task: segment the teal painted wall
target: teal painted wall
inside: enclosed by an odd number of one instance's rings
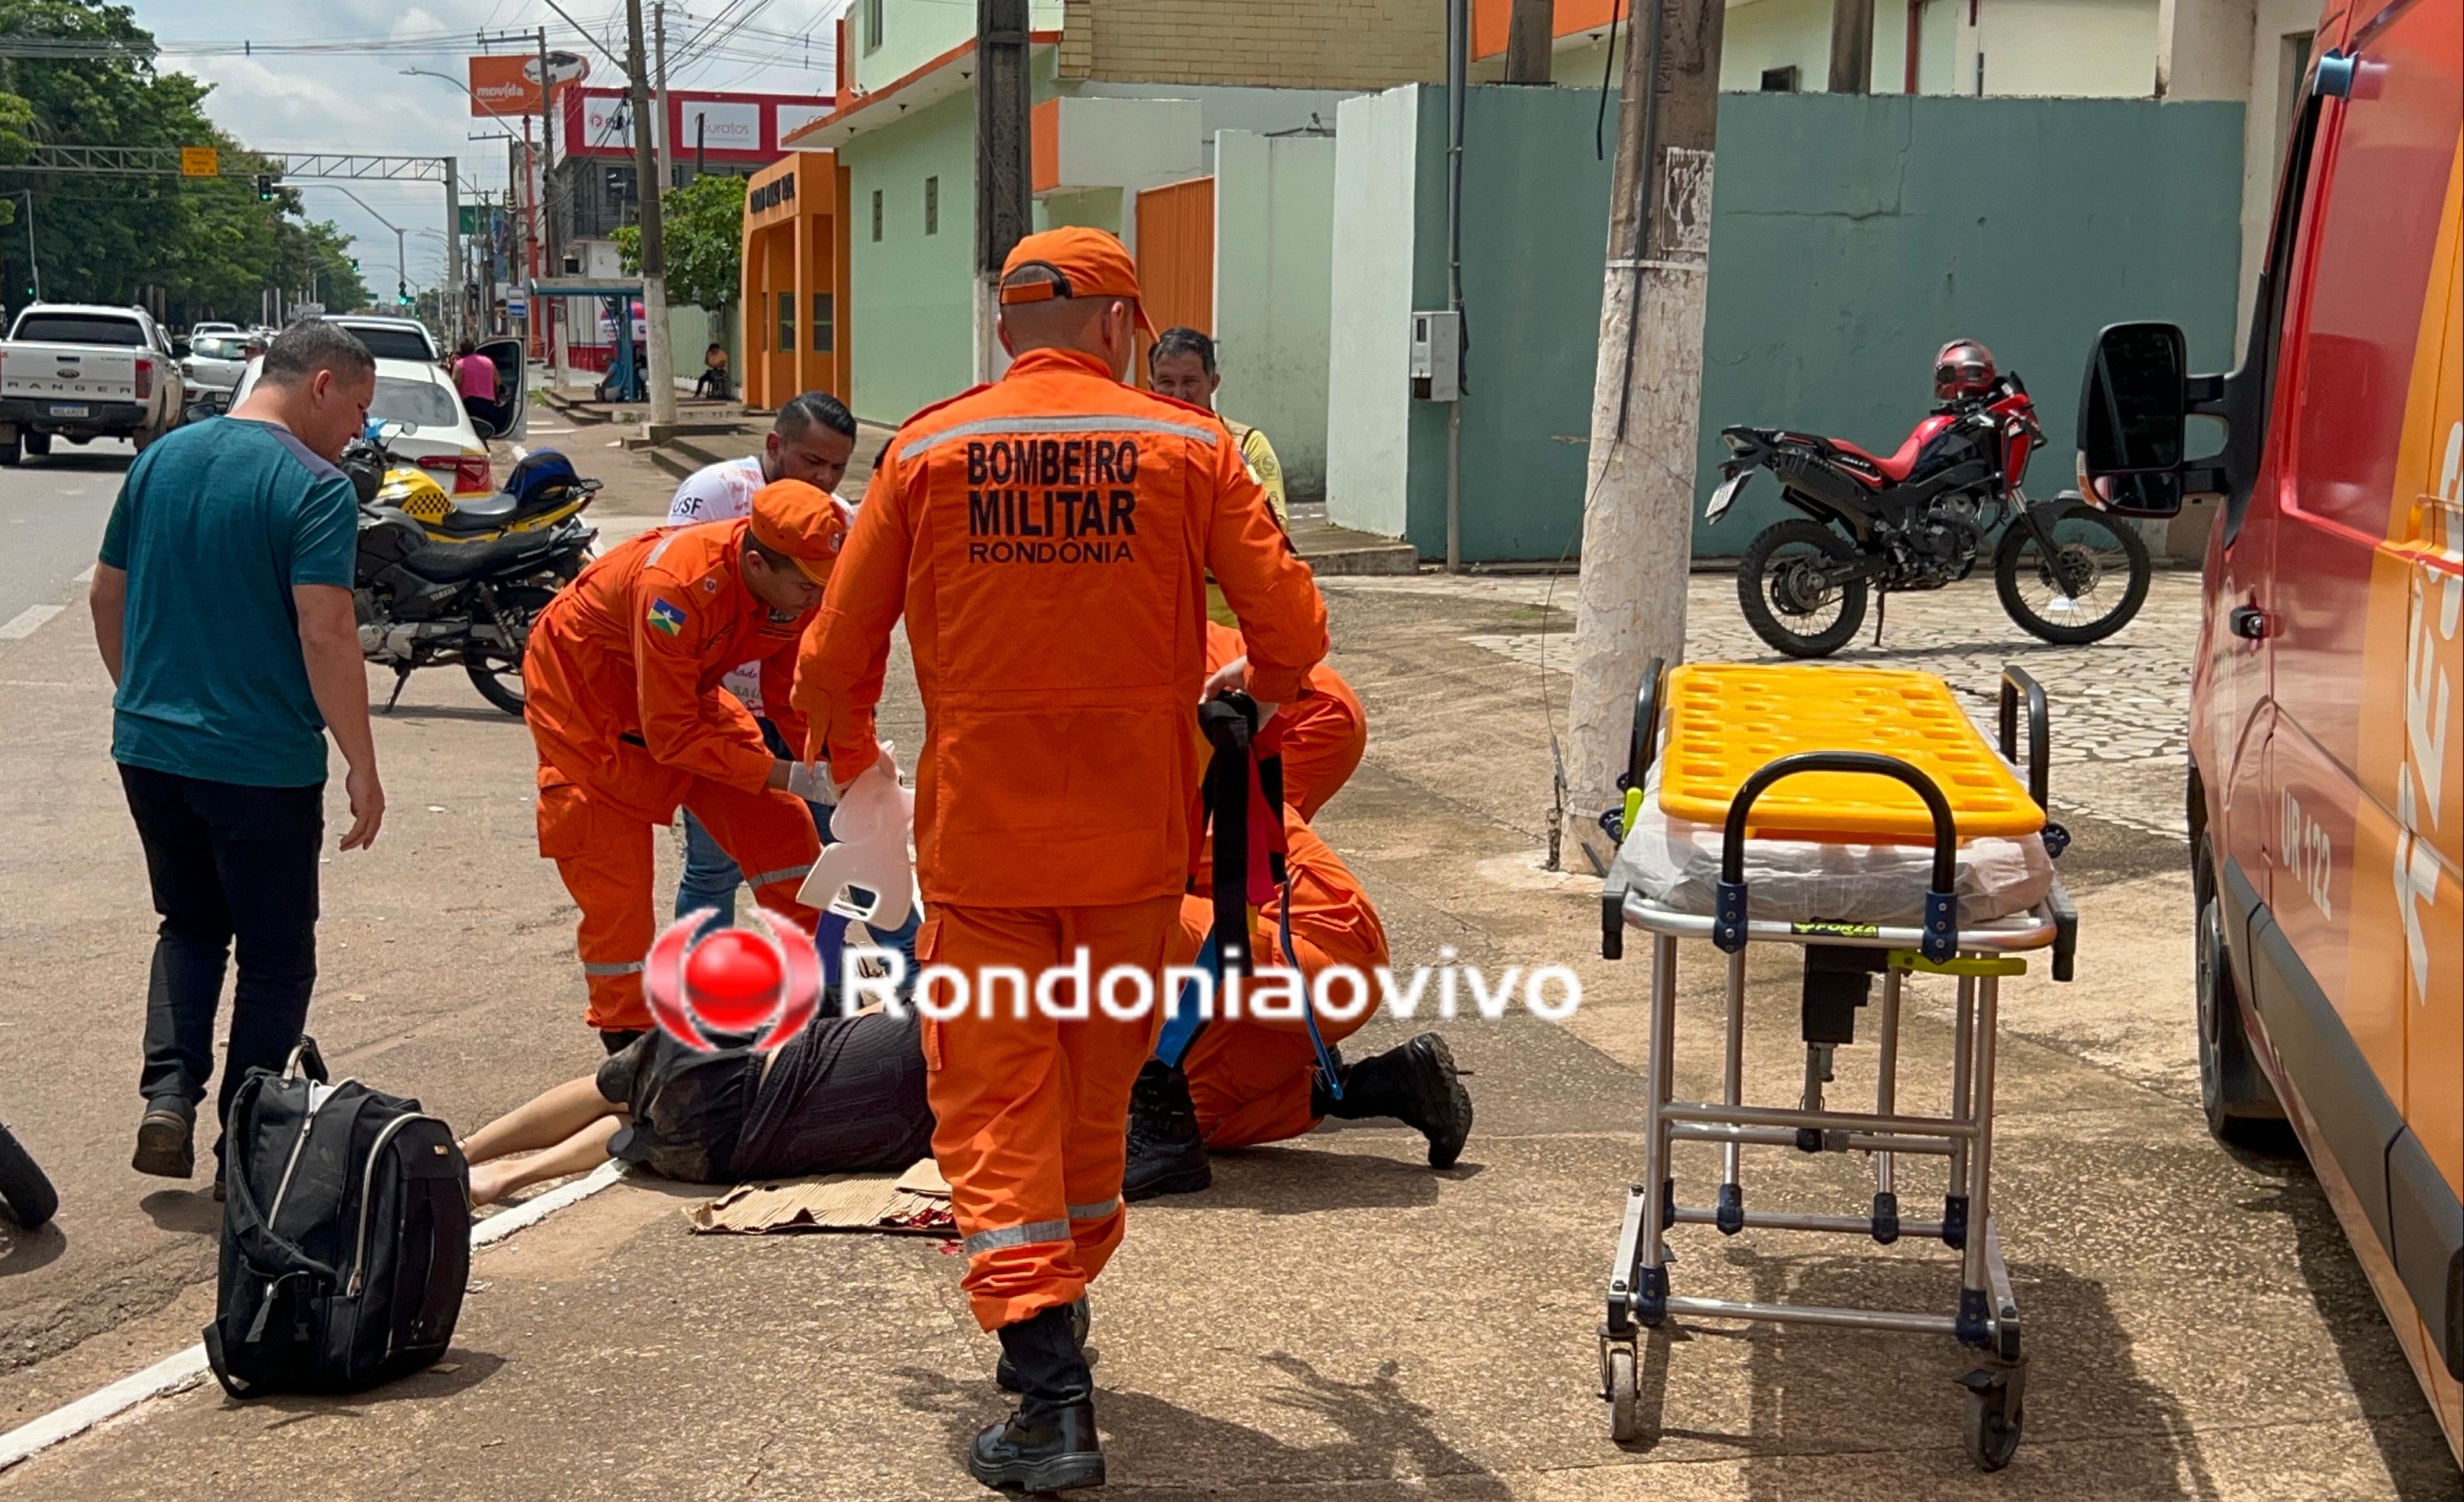
[[[853,409],[865,419],[894,425],[918,409],[953,395],[971,384],[973,349],[970,322],[972,309],[974,95],[967,91],[878,131],[861,133],[839,153],[848,171]],[[925,233],[925,181],[938,178],[937,232]],[[872,194],[883,194],[883,237],[871,239]]]
[[[1697,499],[1717,483],[1717,429],[1735,424],[1803,427],[1893,448],[1930,406],[1930,356],[1954,334],[1980,338],[2027,379],[2054,445],[2030,473],[2032,493],[2067,486],[2079,368],[2098,327],[2125,318],[2169,319],[2185,326],[2198,369],[2230,364],[2237,268],[2242,106],[2228,102],[1730,94],[1721,99]],[[1558,560],[1579,532],[1606,228],[1608,166],[1593,156],[1595,97],[1581,91],[1482,87],[1466,99],[1464,274],[1470,335],[1461,476],[1464,556],[1472,561]],[[1421,94],[1412,275],[1416,308],[1444,305],[1444,92]],[[1413,404],[1406,536],[1427,556],[1443,556],[1446,414],[1434,404]],[[1766,476],[1718,529],[1696,528],[1697,556],[1731,556],[1783,509]]]

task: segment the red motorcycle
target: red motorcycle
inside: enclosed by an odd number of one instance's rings
[[[1758,470],[1771,471],[1790,504],[1806,515],[1770,525],[1748,543],[1736,584],[1744,615],[1761,640],[1791,657],[1827,656],[1852,640],[1863,620],[1869,594],[1935,589],[1966,578],[1990,548],[2000,603],[2017,625],[2049,643],[2077,646],[2103,639],[2126,626],[2145,601],[2152,563],[2135,528],[2069,492],[2049,502],[2030,502],[2020,485],[2029,461],[2046,438],[2017,373],[2001,374],[1983,344],[1961,339],[1946,345],[1936,359],[1935,392],[1940,404],[1891,455],[1874,454],[1848,441],[1781,430],[1730,427],[1721,434],[1732,455],[1705,510],[1705,521],[1716,524]]]

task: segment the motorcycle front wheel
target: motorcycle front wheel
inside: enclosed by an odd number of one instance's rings
[[[2127,626],[2144,604],[2150,585],[2152,563],[2145,544],[2132,524],[2075,500],[2035,508],[2006,527],[1996,551],[1994,576],[2000,602],[2013,620],[2033,635],[2056,645],[2085,645],[2104,639]],[[2049,549],[2029,526],[2031,518],[2039,523],[2052,544]]]
[[[1839,581],[1827,577],[1828,572],[1858,560],[1852,542],[1818,521],[1801,518],[1779,521],[1753,538],[1740,561],[1736,585],[1742,611],[1756,635],[1774,650],[1795,658],[1827,656],[1848,643],[1857,633],[1867,607],[1868,584],[1862,577]]]
[[[553,590],[532,586],[501,586],[495,591],[498,608],[504,612],[517,639],[510,652],[495,650],[467,651],[463,655],[467,674],[475,689],[490,704],[517,718],[525,714],[526,702],[522,674],[522,651],[533,620],[553,597]]]

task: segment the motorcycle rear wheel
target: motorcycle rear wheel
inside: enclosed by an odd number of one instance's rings
[[[475,690],[493,706],[517,718],[525,716],[526,700],[522,676],[522,649],[518,643],[511,652],[464,653],[466,672]],[[509,586],[496,589],[498,606],[517,615],[516,628],[524,642],[533,620],[554,596],[552,590],[531,586]]]
[[[2152,565],[2147,547],[2133,524],[2075,500],[2030,509],[2054,541],[2049,555],[2023,519],[2015,519],[2005,530],[1996,550],[1994,575],[1998,597],[2010,617],[2031,634],[2055,645],[2086,645],[2107,638],[2125,627],[2143,607],[2150,585]],[[2055,578],[2058,567],[2066,580]]]
[[[1815,570],[1825,563],[1847,563],[1857,561],[1854,544],[1823,523],[1801,518],[1779,521],[1754,537],[1741,559],[1736,583],[1741,608],[1754,633],[1773,650],[1796,658],[1828,656],[1854,639],[1867,607],[1868,583],[1861,578],[1837,583],[1819,578]]]

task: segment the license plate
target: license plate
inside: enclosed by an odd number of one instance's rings
[[[91,415],[89,407],[85,405],[55,404],[50,405],[50,415],[56,417],[83,418]]]
[[[1717,489],[1705,507],[1705,517],[1706,523],[1715,523],[1720,520],[1738,494],[1751,476],[1752,471],[1744,471],[1728,478]]]

